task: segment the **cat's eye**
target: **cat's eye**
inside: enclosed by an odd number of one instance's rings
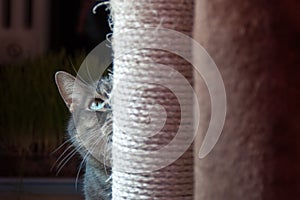
[[[106,102],[105,102],[101,99],[97,98],[93,100],[92,100],[89,105],[89,109],[93,111],[100,111],[105,108],[106,108]]]

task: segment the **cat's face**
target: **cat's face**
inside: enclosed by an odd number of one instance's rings
[[[111,151],[112,125],[112,113],[110,105],[110,95],[112,84],[111,76],[101,79],[97,82],[91,84],[87,84],[77,79],[71,75],[65,72],[56,72],[55,78],[59,91],[63,99],[70,111],[72,115],[69,123],[68,132],[74,144],[84,159],[94,162],[101,162],[106,165],[110,165]]]

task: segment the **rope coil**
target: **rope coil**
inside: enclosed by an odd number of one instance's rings
[[[190,56],[192,47],[188,43],[184,43],[164,34],[158,36],[159,26],[181,32],[188,35],[192,34],[193,8],[193,1],[189,0],[152,1],[148,0],[135,1],[131,0],[110,0],[112,18],[114,23],[112,45],[114,53],[114,77],[113,104],[114,128],[112,155],[113,164],[112,169],[112,195],[114,200],[125,199],[193,199],[193,152],[190,146],[186,152],[185,144],[187,139],[193,132],[193,94],[179,78],[179,73],[190,85],[193,81],[193,73],[191,65],[179,56],[156,47],[172,44],[176,48]],[[176,156],[180,152],[184,153],[178,160]],[[185,134],[180,135],[176,133],[179,129]],[[157,29],[157,33],[148,30],[150,28]],[[170,161],[170,165],[164,166],[165,161]],[[167,145],[169,150],[164,150]],[[171,141],[179,141],[175,144]],[[171,88],[175,88],[175,93]]]

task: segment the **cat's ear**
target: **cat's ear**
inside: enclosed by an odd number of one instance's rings
[[[62,71],[58,71],[55,75],[55,81],[58,88],[60,94],[71,113],[73,112],[77,102],[76,101],[76,96],[77,96],[74,91],[74,85],[76,82],[76,89],[83,90],[84,90],[85,86],[83,83],[70,74],[66,72]],[[80,93],[82,92],[78,91],[76,91]]]

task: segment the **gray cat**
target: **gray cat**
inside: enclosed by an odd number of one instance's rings
[[[106,200],[111,199],[111,169],[104,164],[109,164],[111,155],[112,129],[112,113],[110,105],[110,94],[112,87],[112,76],[110,75],[101,79],[97,82],[93,84],[87,84],[80,80],[65,72],[60,71],[55,74],[55,80],[60,93],[71,114],[71,118],[68,125],[68,134],[74,146],[80,154],[85,162],[86,165],[84,179],[84,187],[85,199],[90,200]]]

